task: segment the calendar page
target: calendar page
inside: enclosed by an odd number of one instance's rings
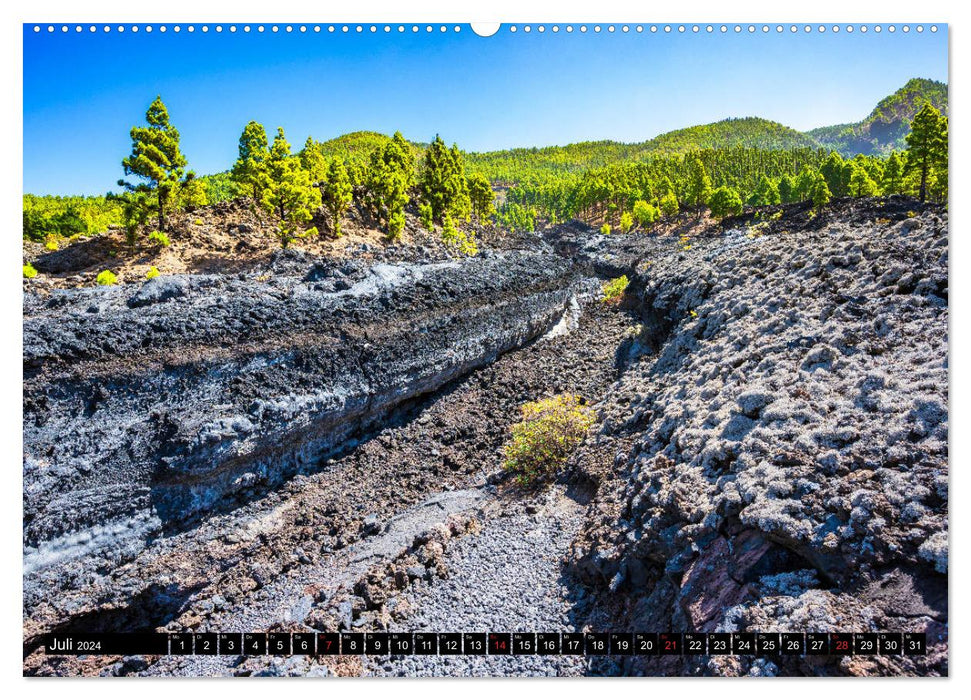
[[[23,675],[68,677],[947,676],[948,670],[948,298],[948,25],[944,23],[231,23],[28,23],[23,24],[22,356],[23,360]]]

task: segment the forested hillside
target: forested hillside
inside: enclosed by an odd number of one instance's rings
[[[879,103],[863,123],[816,129],[806,135],[778,123],[754,117],[730,119],[669,132],[643,142],[627,144],[610,140],[476,153],[448,146],[439,138],[423,143],[367,131],[354,132],[322,142],[308,136],[300,149],[293,149],[280,128],[271,143],[263,126],[251,121],[240,136],[238,162],[222,173],[196,176],[178,149],[179,133],[169,122],[160,100],[150,108],[149,120],[162,119],[164,127],[134,127],[132,137],[136,154],[140,140],[163,138],[174,159],[161,176],[138,159],[125,159],[124,172],[142,178],[138,183],[118,182],[125,192],[95,197],[24,196],[23,237],[56,249],[65,238],[101,233],[113,226],[126,228],[131,244],[154,231],[164,233],[166,211],[188,210],[244,196],[279,221],[280,242],[285,246],[309,232],[338,237],[342,218],[352,203],[369,211],[377,228],[393,240],[402,229],[406,205],[411,207],[430,232],[440,225],[443,237],[474,251],[461,230],[464,221],[492,222],[520,232],[577,217],[609,231],[651,230],[658,221],[684,211],[699,212],[707,208],[716,219],[752,207],[808,200],[821,207],[832,197],[908,194],[944,202],[947,196],[947,118],[947,85],[917,78]],[[918,137],[911,136],[911,123],[923,115]]]
[[[825,148],[839,151],[844,157],[859,154],[887,154],[893,150],[900,150],[906,147],[905,138],[910,129],[910,123],[924,102],[929,102],[937,109],[946,115],[948,107],[948,87],[944,82],[915,78],[891,95],[881,100],[871,113],[861,122],[823,127],[812,130],[806,133]]]

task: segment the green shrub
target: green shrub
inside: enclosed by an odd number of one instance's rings
[[[737,215],[742,212],[743,206],[741,198],[737,192],[730,188],[722,186],[716,189],[709,198],[708,204],[713,217],[720,219],[733,215]]]
[[[100,286],[109,286],[114,285],[117,281],[116,275],[109,270],[104,270],[99,273],[96,279],[96,283]]]
[[[583,404],[579,397],[569,394],[562,395],[527,403],[521,407],[522,420],[511,427],[511,439],[504,448],[504,468],[516,474],[517,482],[526,485],[552,476],[565,465],[566,460],[584,438],[595,419],[594,412]]]
[[[149,241],[157,243],[163,247],[167,247],[170,245],[170,241],[167,235],[163,232],[157,231],[152,231],[148,237]]]
[[[631,213],[626,212],[621,215],[619,227],[622,233],[626,233],[629,232],[633,225],[633,217]]]
[[[45,238],[45,248],[50,251],[57,251],[59,248],[59,242],[57,234],[48,234]]]
[[[475,241],[474,234],[468,234],[460,230],[455,226],[451,216],[446,213],[443,218],[442,229],[442,238],[445,243],[458,249],[462,254],[472,256],[478,252],[477,245]]]
[[[602,286],[602,296],[601,301],[604,303],[613,303],[619,300],[622,296],[630,282],[625,274],[606,282]]]
[[[309,237],[318,235],[319,231],[318,231],[317,227],[310,227],[303,232],[303,237]]]
[[[659,203],[660,212],[664,216],[668,217],[673,216],[679,212],[679,204],[676,196],[672,193],[668,192],[660,198]]]
[[[432,231],[434,227],[433,214],[432,206],[426,202],[421,202],[419,205],[419,216],[422,227],[429,231]]]
[[[657,207],[643,200],[639,200],[635,202],[633,209],[633,216],[641,227],[654,224],[660,216],[660,212]]]
[[[156,266],[151,266],[146,273],[146,279],[150,280],[160,275],[160,273]]]
[[[202,226],[204,223],[202,219],[198,219],[198,218],[193,221],[194,226],[195,225],[198,226]]]
[[[600,229],[600,233],[603,235],[608,235],[610,234],[612,229],[609,223],[604,223]]]
[[[23,278],[31,279],[37,276],[38,272],[31,263],[23,264]]]

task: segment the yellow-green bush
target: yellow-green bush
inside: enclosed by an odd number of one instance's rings
[[[31,263],[23,264],[23,278],[31,279],[37,276],[38,272]]]
[[[149,241],[157,243],[163,247],[167,247],[170,245],[170,241],[167,235],[163,232],[157,231],[152,231],[148,237]]]
[[[602,284],[602,296],[601,301],[604,303],[612,303],[620,300],[629,284],[629,281],[626,275],[623,275]]]
[[[441,232],[442,240],[448,245],[454,247],[463,255],[472,256],[476,255],[478,250],[474,232],[466,232],[461,230],[456,227],[451,216],[447,214],[443,217],[442,234]]]
[[[146,273],[146,279],[150,280],[160,275],[160,273],[156,266],[151,266]]]
[[[584,405],[579,397],[571,394],[563,394],[550,398],[526,403],[521,408],[522,420],[511,427],[512,438],[504,447],[505,469],[514,473],[519,483],[525,485],[550,477],[563,467],[568,457],[582,441],[595,419],[593,410]]]
[[[99,273],[96,279],[96,283],[100,286],[109,286],[113,285],[117,282],[117,278],[115,274],[109,270],[104,270]]]
[[[601,226],[600,231],[601,235],[609,235],[611,232],[611,227],[609,223],[605,223]]]

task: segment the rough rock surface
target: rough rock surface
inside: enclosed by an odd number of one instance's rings
[[[444,555],[442,565],[447,577],[418,580],[401,600],[407,611],[388,627],[389,631],[535,632],[540,631],[575,631],[578,588],[565,578],[564,565],[571,542],[582,522],[584,495],[558,485],[537,494],[508,493],[505,506],[478,531],[456,541]],[[583,676],[588,662],[583,656],[469,656],[422,656],[370,660],[366,667],[368,674],[387,676]]]
[[[234,507],[347,448],[404,402],[434,391],[556,326],[576,291],[573,270],[555,254],[520,252],[514,255],[492,254],[458,263],[379,265],[349,274],[333,267],[263,282],[216,277],[156,278],[141,286],[57,291],[44,298],[28,295],[24,305],[24,525],[25,607],[52,598],[52,583],[60,577],[65,586],[131,559],[151,538],[184,530],[209,511]]]
[[[482,491],[501,471],[502,451],[511,418],[523,402],[569,390],[596,402],[617,377],[615,348],[632,322],[625,312],[581,300],[583,315],[566,318],[556,328],[571,327],[573,332],[552,332],[447,385],[404,411],[349,452],[332,458],[225,513],[216,512],[189,529],[156,538],[122,566],[111,565],[108,552],[87,553],[85,562],[104,565],[105,574],[79,575],[70,566],[52,567],[30,578],[38,600],[25,614],[25,655],[42,631],[60,627],[91,630],[162,629],[175,631],[235,629],[308,629],[329,630],[330,618],[323,615],[339,588],[351,591],[362,573],[355,561],[371,552],[381,555],[364,563],[377,566],[398,556],[383,542],[424,503],[451,503],[464,490]],[[134,672],[140,675],[231,675],[235,673],[301,674],[310,669],[302,660],[251,660],[241,668],[235,659],[219,657],[207,665],[173,658]],[[98,659],[79,666],[74,658],[45,657],[35,651],[24,663],[31,674],[125,673],[129,667],[112,659]],[[374,624],[373,612],[355,606],[350,623]],[[339,675],[361,673],[361,665],[343,661],[331,670]],[[434,508],[443,518],[455,510]],[[59,594],[41,598],[43,590],[57,590]]]
[[[640,629],[790,631],[927,631],[931,651],[926,657],[775,661],[772,673],[947,674],[947,515],[948,511],[947,218],[941,211],[907,212],[913,203],[891,199],[885,203],[848,204],[815,222],[806,214],[766,226],[729,230],[722,236],[643,252],[626,301],[644,321],[643,333],[660,351],[631,365],[603,403],[603,444],[588,446],[574,461],[602,485],[575,549],[576,568],[605,593],[603,614],[621,607],[629,612],[628,626]],[[749,657],[675,661],[631,659],[625,673],[767,673]]]
[[[25,673],[44,675],[336,675],[455,674],[933,675],[948,673],[947,217],[938,207],[891,199],[835,202],[819,215],[798,204],[713,224],[683,216],[674,235],[601,236],[576,222],[545,232],[556,258],[540,241],[470,261],[374,265],[320,261],[295,251],[275,258],[272,276],[167,276],[138,288],[79,290],[25,298]],[[228,630],[452,629],[481,619],[494,626],[588,630],[925,631],[931,648],[927,657],[775,658],[729,657],[466,660],[400,659],[45,657],[35,650],[40,633],[54,629],[211,631]],[[534,494],[517,493],[500,478],[501,450],[520,403],[568,390],[595,404],[599,421],[563,474],[577,500],[564,496],[564,482]],[[631,279],[621,307],[600,304],[578,278],[590,274]]]

